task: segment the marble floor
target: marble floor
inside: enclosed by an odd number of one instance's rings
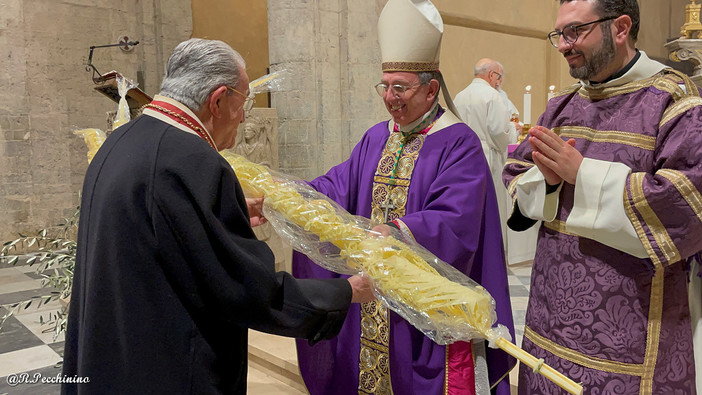
[[[28,308],[17,312],[6,321],[0,332],[0,395],[11,394],[59,394],[59,386],[54,384],[24,383],[13,386],[9,377],[24,374],[27,379],[39,377],[54,377],[60,373],[64,342],[62,336],[55,337],[52,333],[47,333],[47,328],[40,323],[40,317],[46,319],[49,313],[55,311],[59,308],[58,302],[52,302],[37,308],[36,303]],[[248,392],[252,394],[306,394],[305,388],[298,373],[293,340],[251,331],[249,350],[249,363]],[[36,273],[33,266],[29,266],[22,261],[15,265],[11,265],[0,259],[0,307],[37,296],[47,295],[50,290],[41,286],[41,275]],[[530,262],[508,266],[510,290],[516,330],[516,344],[520,346],[523,333],[524,319],[528,296],[531,267]],[[0,319],[7,313],[7,308],[0,308]],[[512,383],[516,383],[516,368],[511,375]]]

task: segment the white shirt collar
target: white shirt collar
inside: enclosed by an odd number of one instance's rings
[[[409,132],[423,121],[431,114],[435,107],[439,105],[438,100],[436,100],[433,106],[421,117],[414,121],[409,124],[402,126],[398,124],[398,129],[402,132]]]
[[[639,51],[641,55],[632,68],[620,77],[602,84],[592,85],[589,81],[581,80],[580,83],[587,88],[596,89],[601,89],[611,87],[624,85],[629,83],[635,81],[651,77],[668,67],[663,64],[649,58],[644,51]]]

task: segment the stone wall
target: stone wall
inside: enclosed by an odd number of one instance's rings
[[[91,75],[85,70],[90,46],[116,43],[122,35],[141,42],[133,51],[126,53],[117,48],[95,49],[93,63],[103,73],[115,69],[134,81],[140,73],[144,91],[152,95],[158,91],[167,57],[177,43],[188,38],[192,29],[190,0],[157,0],[145,2],[137,0],[4,0],[0,14],[0,88],[0,215],[0,240],[9,240],[19,232],[32,233],[39,229],[59,223],[65,217],[71,215],[78,204],[83,177],[87,166],[86,147],[72,132],[75,128],[106,128],[106,112],[116,110],[116,104],[94,90]]]
[[[324,173],[332,166],[347,158],[365,130],[374,124],[388,117],[381,100],[372,88],[381,78],[380,56],[377,38],[377,19],[385,0],[302,1],[298,0],[268,0],[269,52],[272,71],[287,69],[295,78],[287,84],[287,91],[272,93],[272,106],[277,109],[280,121],[278,142],[280,146],[279,157],[281,170],[308,179]]]

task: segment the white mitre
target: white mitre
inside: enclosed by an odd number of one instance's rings
[[[443,30],[443,22],[436,7],[429,0],[389,0],[379,16],[378,29],[383,71],[409,71],[414,72],[439,70],[440,49]]]
[[[432,71],[439,72],[439,65],[441,42],[444,28],[442,19],[437,8],[428,0],[389,0],[380,14],[378,25],[378,30],[383,72],[405,71],[410,72],[421,72]],[[442,75],[439,80],[447,106],[453,113],[457,114]]]

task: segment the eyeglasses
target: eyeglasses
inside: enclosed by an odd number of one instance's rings
[[[227,88],[241,95],[245,98],[243,106],[244,111],[248,112],[252,109],[255,102],[254,98],[239,91],[232,87],[228,86],[226,86]]]
[[[491,71],[494,73],[498,75],[498,80],[501,80],[502,78],[502,74],[495,71]]]
[[[383,97],[388,90],[390,89],[398,95],[398,96],[403,94],[407,91],[422,84],[418,83],[412,85],[398,84],[388,85],[382,82],[374,86],[379,96]]]
[[[578,29],[594,24],[611,20],[618,18],[617,16],[613,16],[599,19],[594,21],[578,25],[566,26],[562,31],[554,30],[548,34],[548,38],[550,42],[554,47],[558,48],[560,39],[562,35],[567,44],[572,45],[577,41],[578,37]]]

